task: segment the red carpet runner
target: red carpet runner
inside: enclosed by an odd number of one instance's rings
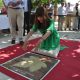
[[[67,40],[61,40],[61,44],[64,45],[68,46],[70,48],[63,49],[65,50],[60,51],[58,58],[61,60],[59,64],[49,73],[50,74],[46,76],[44,80],[80,80],[80,42]],[[22,49],[20,45],[19,44],[11,46],[8,47],[0,50],[0,64],[4,63],[5,62],[14,58],[23,54],[27,51],[29,51],[34,47],[34,43],[35,43],[39,40],[37,39],[33,39],[35,40],[31,40],[29,46],[28,50],[24,51]],[[25,78],[20,76],[20,75],[14,73],[2,67],[0,67],[0,72],[1,72],[11,77],[16,80],[26,80]]]

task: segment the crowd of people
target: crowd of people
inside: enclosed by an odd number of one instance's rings
[[[50,3],[50,4],[43,5],[47,10],[50,17],[54,19],[55,15],[57,17],[58,27],[59,32],[60,31],[69,29],[67,30],[79,30],[80,28],[80,17],[79,19],[80,15],[80,5],[79,7],[80,3],[80,2],[73,4],[69,2],[67,2],[69,3],[63,2],[58,5],[57,6],[56,15],[55,12],[55,8],[54,10],[55,7],[56,6]]]
[[[66,3],[62,2],[60,7],[58,7],[58,30],[66,30],[68,28],[70,30],[79,30],[80,28],[80,24],[79,26],[80,22],[80,18],[79,20],[80,13],[80,10],[79,3],[76,3],[74,6],[70,3]],[[73,7],[72,8],[72,6],[73,6]]]

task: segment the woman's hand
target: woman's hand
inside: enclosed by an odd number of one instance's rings
[[[29,42],[25,42],[22,47],[23,50],[27,50],[27,49]]]
[[[29,44],[29,41],[28,40],[30,37],[34,32],[35,31],[31,30],[30,31],[27,35],[27,37],[24,42],[23,47],[22,45],[23,50],[26,50]]]
[[[37,52],[40,45],[43,40],[42,37],[38,42],[35,47],[32,51],[36,52],[36,50]]]

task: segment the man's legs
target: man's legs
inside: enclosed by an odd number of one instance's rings
[[[27,30],[27,34],[30,30],[30,13],[29,12],[25,12],[24,15],[24,30],[23,34],[25,37],[25,28]]]
[[[73,30],[77,30],[78,28],[78,17],[77,16],[73,18],[73,27],[72,25],[73,29]]]
[[[80,30],[80,15],[78,18],[78,30]]]
[[[62,25],[61,16],[58,16],[58,30],[62,30]]]
[[[11,43],[14,44],[15,44],[16,34],[16,19],[17,21],[16,17],[16,13],[14,9],[8,8],[8,14],[10,25],[10,30],[12,39]]]
[[[20,44],[23,44],[23,31],[24,19],[24,13],[23,9],[19,9],[17,12],[17,19],[18,31],[19,38]]]

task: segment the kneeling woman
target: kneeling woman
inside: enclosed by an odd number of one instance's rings
[[[36,11],[35,21],[33,26],[29,33],[28,34],[26,39],[25,40],[23,47],[23,49],[26,49],[27,47],[28,40],[32,34],[38,30],[41,32],[42,36],[40,40],[38,42],[33,50],[35,52],[41,53],[42,54],[49,55],[55,57],[57,57],[58,54],[60,49],[60,38],[59,34],[55,28],[54,21],[55,20],[50,19],[45,11],[43,7],[38,7]]]

